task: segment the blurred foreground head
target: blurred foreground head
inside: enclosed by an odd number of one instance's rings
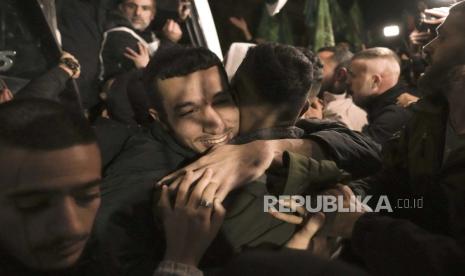
[[[55,270],[64,269],[74,265],[81,255],[89,237],[100,201],[99,187],[101,164],[99,151],[93,131],[84,118],[77,114],[71,114],[57,103],[41,99],[29,99],[25,100],[16,100],[0,105],[0,176],[2,180],[0,184],[0,224],[6,226],[0,228],[0,250],[14,258],[27,267],[38,270]]]

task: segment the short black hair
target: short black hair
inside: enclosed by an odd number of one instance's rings
[[[163,80],[170,78],[189,75],[194,72],[207,69],[214,66],[217,66],[220,73],[221,77],[226,85],[228,84],[225,70],[221,61],[214,53],[206,48],[200,47],[189,47],[177,45],[158,50],[145,69],[143,75],[143,81],[145,89],[153,105],[157,111],[163,113],[162,99],[161,98],[156,83],[156,79]]]
[[[336,64],[337,64],[336,68],[341,67],[347,67],[349,64],[354,54],[348,49],[346,47],[338,46],[331,46],[327,47],[323,47],[317,50],[318,53],[325,52],[329,52],[333,53],[331,60]]]
[[[49,100],[36,98],[28,99],[17,99],[0,105],[0,147],[14,147],[33,151],[52,150],[57,150],[67,148],[75,145],[90,144],[96,143],[96,137],[93,130],[87,121],[81,114],[70,112],[60,104]]]
[[[311,60],[315,56],[309,51],[303,51],[293,46],[274,43],[266,43],[250,48],[238,69],[238,72],[245,72],[249,81],[252,83],[258,96],[265,101],[273,105],[288,105],[292,111],[299,112],[305,103],[310,88],[314,80],[316,74],[314,66]],[[237,77],[233,77],[233,84],[237,81]]]

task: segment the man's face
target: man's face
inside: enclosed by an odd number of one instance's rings
[[[220,75],[218,68],[216,66],[203,70],[197,71],[185,76],[175,77],[163,80],[157,80],[157,86],[163,102],[164,114],[162,120],[179,142],[197,152],[202,152],[214,146],[226,143],[238,133],[239,121],[239,112],[233,101],[230,93],[226,90],[226,86]]]
[[[318,53],[318,55],[323,64],[323,77],[321,91],[323,92],[327,91],[329,92],[333,92],[334,78],[334,72],[337,64],[332,60],[333,55],[335,54],[329,51],[323,51]]]
[[[465,64],[465,31],[464,26],[465,22],[464,18],[465,14],[459,12],[451,11],[450,15],[446,18],[445,22],[438,27],[437,33],[437,37],[424,47],[424,51],[426,54],[429,61],[432,65],[430,69],[438,72],[453,67],[454,65]]]
[[[74,265],[80,256],[89,237],[100,201],[99,185],[100,177],[100,156],[97,144],[79,145],[60,150],[33,152],[17,148],[11,148],[3,150],[0,156],[0,175],[2,179],[0,186],[0,225],[0,246],[26,266],[34,269],[43,270],[63,269]]]
[[[354,103],[360,106],[364,107],[369,99],[374,96],[374,92],[372,88],[372,77],[369,73],[367,64],[367,60],[357,59],[352,61],[348,69],[348,82],[349,92],[353,97]]]
[[[124,17],[126,17],[131,23],[134,29],[141,31],[143,31],[148,27],[155,16],[156,11],[155,2],[154,0],[126,0],[120,4],[119,8]]]

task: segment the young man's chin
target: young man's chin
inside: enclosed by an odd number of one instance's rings
[[[70,269],[77,264],[84,250],[84,247],[76,247],[75,249],[71,249],[68,251],[61,252],[57,252],[52,254],[44,254],[41,258],[41,266],[38,270],[49,271],[53,271]]]

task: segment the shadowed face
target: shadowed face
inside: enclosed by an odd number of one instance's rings
[[[82,253],[90,234],[100,201],[99,185],[101,164],[99,151],[96,144],[76,145],[65,149],[46,151],[30,151],[17,148],[2,149],[0,156],[0,174],[2,181],[0,185],[0,224],[8,227],[0,227],[0,246],[25,265],[33,269],[46,270],[64,269],[75,264]]]
[[[448,69],[454,65],[465,64],[465,32],[464,25],[465,27],[464,13],[452,9],[451,12],[444,22],[438,27],[436,39],[434,39],[424,47],[424,52],[426,53],[428,61],[431,63],[431,70],[440,71],[446,69]],[[461,6],[465,5],[465,2],[461,2]]]
[[[126,17],[131,23],[134,29],[141,31],[143,31],[149,26],[151,22],[154,18],[156,13],[155,0],[126,0],[118,6],[124,17]]]
[[[355,103],[359,106],[365,106],[367,101],[374,96],[374,92],[372,88],[372,77],[369,72],[366,60],[360,59],[354,59],[351,63],[348,69],[348,81],[349,92],[352,96]]]

